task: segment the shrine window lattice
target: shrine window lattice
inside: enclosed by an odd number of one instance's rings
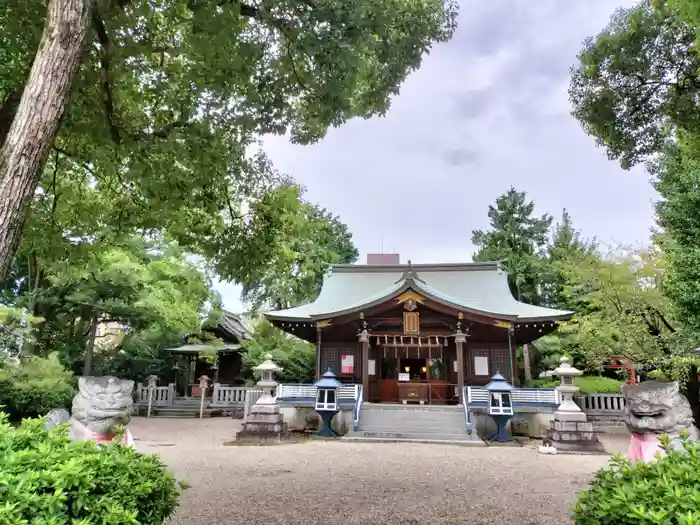
[[[324,373],[328,368],[330,366],[333,373],[340,378],[345,377],[347,378],[352,377],[359,376],[360,366],[359,360],[360,356],[357,347],[325,347],[321,349],[321,373]],[[353,356],[353,374],[341,374],[341,363],[343,355]]]
[[[475,357],[488,358],[488,371],[490,376],[494,375],[498,370],[507,380],[511,381],[510,361],[507,348],[469,348],[467,352],[468,359],[466,365],[467,375],[472,377],[476,376],[475,361]]]

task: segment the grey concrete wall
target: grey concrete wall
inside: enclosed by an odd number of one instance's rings
[[[553,413],[518,413],[518,420],[522,421],[526,427],[528,436],[534,438],[542,438],[550,427],[550,422],[553,421]],[[472,414],[474,425],[478,435],[482,439],[489,439],[496,433],[497,427],[494,421],[489,415],[481,413]],[[507,424],[507,429],[508,433],[512,433],[512,421]],[[514,423],[520,426],[518,422]]]
[[[286,407],[282,406],[280,411],[290,431],[318,430],[319,426],[321,420],[312,407]],[[344,435],[352,429],[353,423],[353,409],[343,409],[336,415],[332,421],[331,426],[337,433]]]

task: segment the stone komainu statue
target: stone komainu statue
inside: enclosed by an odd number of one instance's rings
[[[624,420],[631,435],[631,440],[628,457],[635,460],[650,461],[659,449],[658,435],[666,434],[675,439],[683,429],[688,431],[690,439],[697,440],[698,436],[689,402],[685,396],[680,392],[678,382],[648,381],[633,385],[624,385],[621,390],[626,402],[624,414]]]
[[[111,441],[120,425],[125,427],[130,422],[133,406],[132,391],[135,383],[130,380],[124,380],[111,376],[104,377],[80,377],[78,381],[78,394],[73,398],[72,409],[72,418],[65,409],[54,409],[45,416],[45,427],[49,428],[66,423],[70,425],[70,436],[74,441],[91,439],[100,442]],[[131,445],[133,441],[127,429],[124,436],[123,443]]]

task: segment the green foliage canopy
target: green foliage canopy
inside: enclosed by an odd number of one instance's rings
[[[633,8],[616,10],[608,26],[596,37],[587,39],[579,55],[579,63],[572,71],[569,94],[574,108],[573,114],[598,144],[604,146],[610,158],[618,160],[624,168],[652,159],[661,152],[668,138],[679,128],[695,132],[700,131],[700,114],[697,110],[696,102],[700,87],[698,75],[700,56],[693,49],[697,36],[693,26],[679,19],[677,10],[665,2],[644,0]]]
[[[268,261],[266,250],[259,254],[255,247],[270,246],[278,224],[272,211],[286,208],[290,194],[279,184],[269,184],[269,163],[262,157],[248,155],[260,135],[289,133],[292,141],[306,145],[323,137],[328,128],[352,118],[383,115],[408,74],[419,67],[422,59],[435,43],[449,40],[455,28],[457,3],[452,0],[419,0],[346,3],[338,0],[290,1],[274,4],[233,0],[101,0],[94,3],[90,33],[71,99],[42,180],[42,187],[85,186],[83,178],[95,189],[94,199],[81,204],[73,214],[90,219],[92,213],[120,229],[164,230],[184,247],[217,258],[222,264],[217,269],[224,278],[246,282],[245,268],[231,260],[234,253],[240,260]],[[37,46],[46,10],[41,0],[11,0],[0,7],[2,64],[0,68],[0,145],[13,117]],[[52,208],[61,192],[54,192],[45,202]],[[105,194],[110,203],[101,210],[98,203]]]

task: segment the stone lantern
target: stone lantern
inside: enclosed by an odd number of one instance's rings
[[[276,396],[277,381],[273,375],[283,369],[274,363],[270,354],[265,354],[264,362],[253,368],[261,377],[257,384],[264,393],[251,408],[241,431],[236,434],[236,441],[250,443],[257,443],[280,442],[287,433],[287,424],[284,422]]]
[[[569,358],[565,356],[560,359],[560,366],[553,371],[553,375],[560,377],[560,385],[556,388],[561,398],[561,403],[555,413],[555,418],[563,416],[568,421],[586,421],[586,416],[572,398],[580,389],[574,383],[573,378],[582,375],[583,372],[573,367],[569,362]]]
[[[322,424],[321,429],[315,435],[329,437],[337,437],[338,435],[331,427],[331,421],[339,411],[339,402],[338,398],[339,390],[342,385],[337,379],[329,367],[327,371],[322,375],[321,379],[315,382],[314,385],[317,389],[315,405],[315,410],[322,419]]]
[[[199,418],[201,419],[203,416],[205,405],[206,392],[207,390],[210,378],[206,375],[202,375],[199,379],[200,404]]]
[[[558,452],[586,453],[599,453],[604,452],[604,448],[598,439],[593,429],[593,424],[587,421],[587,416],[574,401],[574,395],[580,390],[573,382],[574,377],[582,375],[581,371],[571,366],[567,356],[561,358],[559,367],[553,371],[552,375],[559,376],[561,384],[556,389],[561,397],[561,403],[555,412],[551,427],[547,434],[547,439]]]
[[[156,391],[158,380],[158,376],[153,374],[148,376],[148,400],[147,417],[150,418],[151,416],[151,408],[152,408],[154,392]]]
[[[489,395],[488,413],[496,423],[497,427],[497,432],[491,439],[492,441],[505,442],[509,442],[513,439],[506,433],[506,424],[514,416],[512,401],[512,394],[513,388],[498,371],[485,387]]]
[[[254,371],[260,373],[260,379],[257,383],[257,385],[263,392],[263,396],[258,400],[256,404],[275,404],[276,392],[278,384],[274,377],[276,373],[280,372],[284,370],[272,361],[272,355],[268,353],[264,357],[263,363],[254,367]]]

